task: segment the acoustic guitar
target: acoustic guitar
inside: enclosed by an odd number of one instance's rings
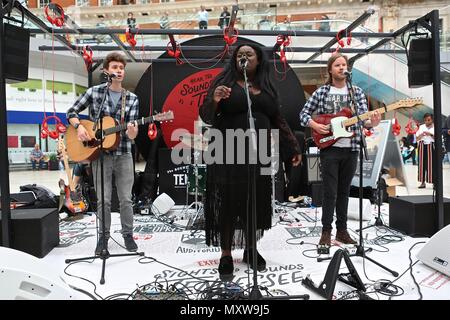
[[[101,140],[103,140],[103,150],[108,151],[115,150],[118,146],[120,142],[120,132],[127,129],[127,124],[118,124],[114,118],[107,116],[103,118],[103,132],[100,131],[100,125],[95,125],[95,122],[83,119],[80,121],[87,131],[91,139],[83,142],[78,140],[77,131],[72,125],[68,127],[66,135],[67,153],[73,161],[78,162],[88,160],[92,161],[98,158],[100,154]],[[137,120],[137,125],[143,125],[152,122],[157,121],[159,122],[172,120],[174,117],[172,110],[155,115]]]
[[[68,161],[68,158],[62,136],[59,136],[58,147],[62,154],[63,158],[65,171],[67,175],[68,179],[69,185],[65,185],[64,180],[61,179],[59,182],[60,189],[64,195],[63,207],[64,205],[70,212],[73,215],[86,212],[88,207],[87,201],[84,198],[82,194],[81,188],[75,186],[72,177]]]
[[[353,113],[349,108],[343,108],[340,112],[333,114],[321,114],[314,117],[313,120],[318,123],[326,125],[329,125],[329,133],[324,135],[312,130],[312,136],[316,145],[320,150],[331,146],[337,141],[342,138],[350,138],[355,133],[347,131],[347,127],[355,124],[359,121],[357,116],[352,117]],[[380,114],[400,108],[406,108],[413,107],[417,105],[423,104],[423,99],[419,98],[412,98],[410,99],[404,99],[377,110]],[[370,118],[375,111],[370,111],[363,114],[359,115],[359,119],[366,120]]]

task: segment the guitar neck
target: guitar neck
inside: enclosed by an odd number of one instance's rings
[[[359,115],[359,117],[355,116],[344,121],[343,122],[344,126],[347,127],[356,124],[359,120],[363,121],[369,119],[375,111],[377,111],[381,114],[394,110],[400,107],[400,106],[396,103],[371,111],[367,112],[363,114]]]
[[[127,129],[127,123],[126,123],[105,129],[104,130],[104,134],[107,135],[113,134]],[[154,117],[155,116],[149,116],[149,117],[138,119],[137,122],[138,125],[143,125],[153,121]]]

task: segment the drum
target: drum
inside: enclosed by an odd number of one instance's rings
[[[188,168],[188,193],[194,196],[197,191],[199,195],[204,195],[206,191],[206,165],[204,164],[196,164],[192,165],[191,163]]]

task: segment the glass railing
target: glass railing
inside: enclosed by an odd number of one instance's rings
[[[337,32],[347,27],[351,22],[343,20],[331,20],[289,21],[277,22],[277,8],[256,8],[239,11],[236,23],[236,28],[240,30],[283,30],[302,31],[309,30]],[[170,13],[169,18],[169,29],[198,29],[197,14],[191,11],[177,14]],[[78,17],[82,15],[76,11],[71,17],[78,26],[84,28],[110,28],[115,29],[126,28],[126,17],[113,19],[105,18],[94,23],[81,23]],[[93,44],[99,45],[103,44],[110,45],[114,42],[111,37],[107,35],[81,35],[69,34],[64,36],[74,45]],[[403,47],[397,38],[397,43],[390,41],[383,48],[395,49],[399,49],[399,53],[389,55],[402,63],[407,63],[406,55],[400,52]],[[151,24],[159,26],[160,16],[152,15],[136,17],[138,25],[146,25]],[[136,35],[138,42],[144,38],[144,44],[148,44],[152,41],[156,40],[167,39],[167,36],[155,35]],[[370,46],[378,42],[380,38],[360,38],[357,47],[362,48]],[[221,12],[209,12],[210,22],[207,29],[219,29],[216,22]],[[450,32],[443,32],[441,35],[441,46],[443,50],[449,50],[450,46]],[[445,83],[450,84],[450,71],[446,68],[441,68],[442,72],[442,78]],[[43,9],[33,11],[49,28],[51,25],[43,15]],[[361,26],[356,28],[353,32],[374,32]],[[31,28],[37,28],[31,21],[25,21],[25,26]],[[195,37],[195,35],[183,35],[176,38],[188,39]],[[21,14],[14,11],[13,15],[17,20],[21,20]],[[121,34],[117,36],[124,42],[126,42],[125,34]],[[321,38],[325,44],[330,38]],[[39,37],[50,38],[50,36],[40,35],[36,35]]]

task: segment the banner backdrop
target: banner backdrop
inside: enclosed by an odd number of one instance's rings
[[[138,95],[140,103],[140,117],[145,117],[149,115],[150,106],[153,106],[153,113],[170,110],[174,111],[174,120],[160,125],[163,132],[165,144],[169,147],[173,147],[177,142],[170,142],[170,136],[174,129],[184,128],[193,133],[194,122],[198,117],[198,108],[202,104],[211,83],[224,66],[224,62],[217,63],[216,61],[199,63],[200,62],[177,64],[175,58],[172,62],[160,62],[156,60],[145,72],[136,87],[135,93]],[[274,79],[280,79],[275,81],[280,97],[281,111],[288,122],[292,130],[303,130],[299,123],[298,115],[305,102],[304,91],[294,71],[288,67],[286,74],[279,74],[283,69],[277,54],[271,72]],[[220,46],[225,44],[222,36],[207,36],[189,40],[180,45],[182,50],[183,45],[212,46]],[[140,128],[136,143],[141,154],[146,160],[151,143],[147,135],[147,125]],[[185,51],[180,57],[183,61],[195,58],[207,60],[217,56],[217,52],[197,51]],[[236,46],[245,43],[255,43],[254,41],[239,37]],[[171,58],[166,52],[160,58]],[[225,54],[224,59],[228,59],[231,55]],[[268,55],[269,59],[273,59],[272,55]]]

